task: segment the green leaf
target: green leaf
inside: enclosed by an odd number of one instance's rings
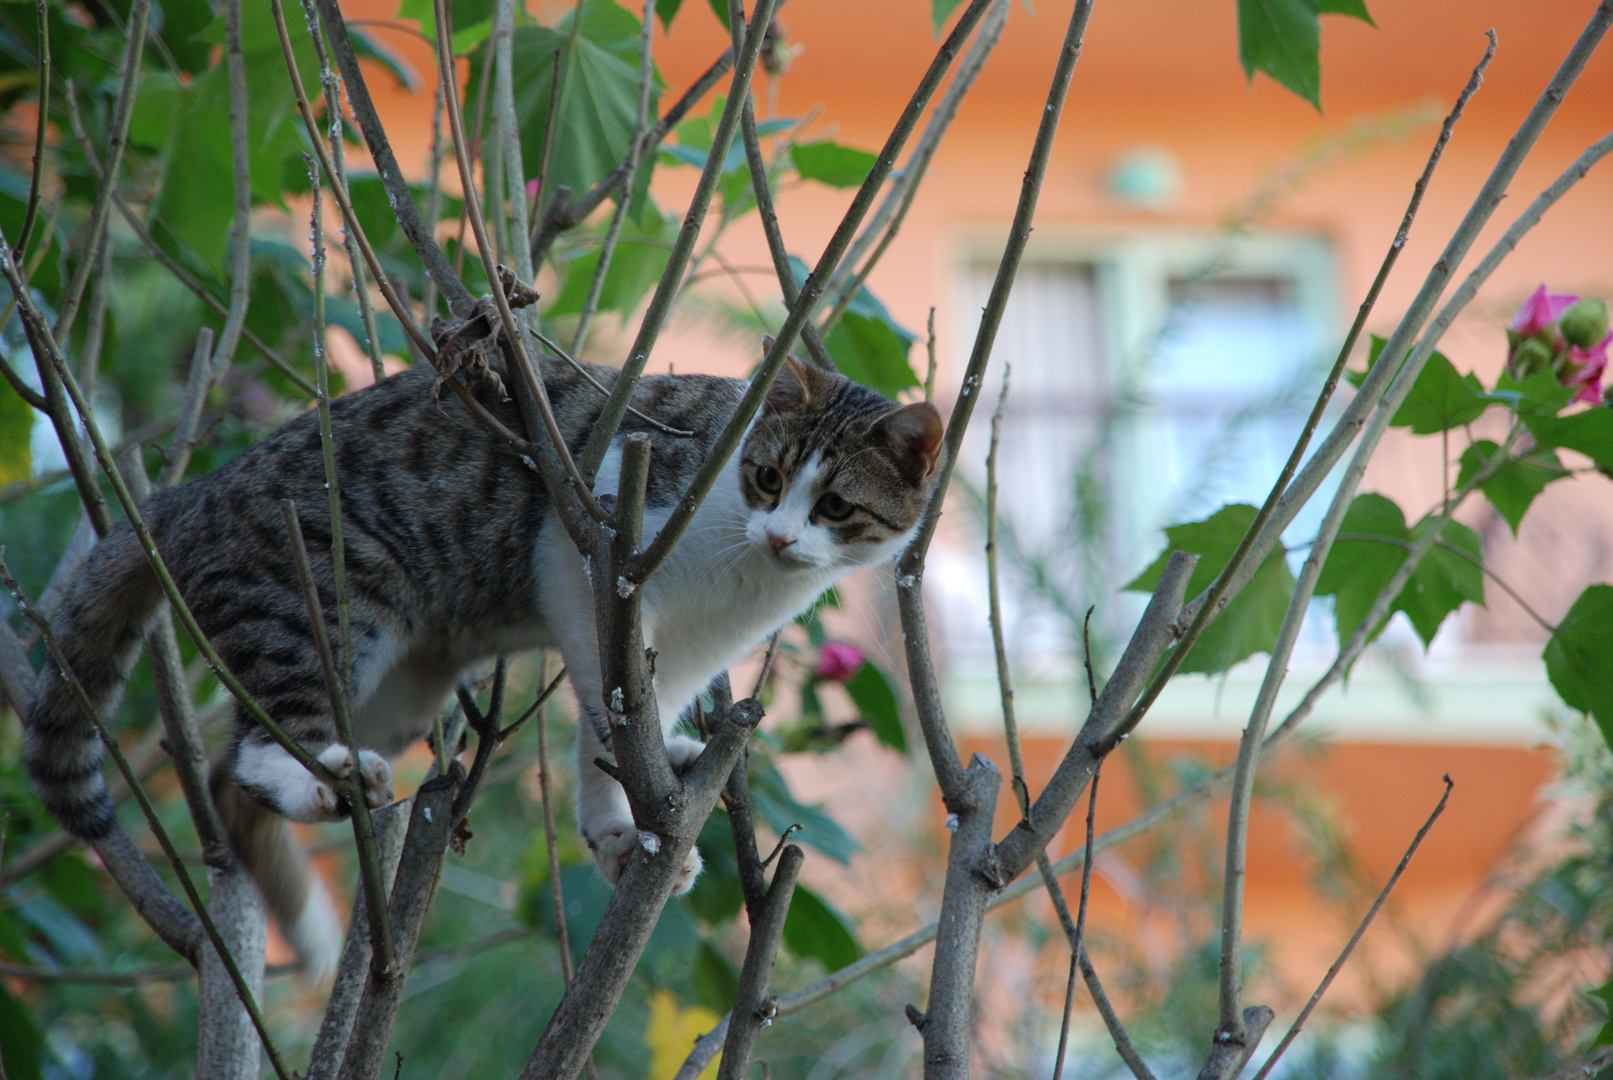
[[[610,0],[585,0],[577,36],[570,34],[570,13],[557,28],[525,26],[515,29],[512,45],[515,71],[514,100],[521,133],[522,158],[528,175],[537,175],[550,118],[550,97],[557,57],[560,63],[560,105],[549,183],[567,186],[580,195],[622,161],[631,140],[637,111],[640,25],[638,19]],[[465,87],[475,88],[490,50],[485,44],[473,53]],[[659,82],[652,88],[651,115],[655,115]]]
[[[1426,648],[1430,645],[1444,619],[1466,602],[1484,605],[1482,546],[1476,532],[1457,522],[1446,520],[1437,541],[1420,563],[1390,609],[1405,612]],[[1430,514],[1411,529],[1412,543],[1420,542],[1437,520]]]
[[[1241,592],[1205,631],[1181,665],[1181,672],[1216,673],[1226,670],[1253,654],[1271,651],[1295,584],[1280,547],[1271,551]],[[1196,596],[1209,586],[1227,563],[1258,511],[1245,503],[1224,506],[1205,521],[1166,527],[1167,547],[1151,566],[1123,588],[1133,591],[1151,591],[1157,586],[1171,552],[1178,550],[1202,556],[1187,586],[1187,596]]]
[[[1343,14],[1373,24],[1362,0],[1238,0],[1240,56],[1246,75],[1252,79],[1256,70],[1263,72],[1319,109],[1320,68],[1318,14]]]
[[[900,753],[906,753],[907,746],[896,695],[885,675],[872,662],[865,662],[855,676],[845,682],[845,688],[880,742]]]
[[[1549,483],[1570,475],[1551,449],[1538,449],[1506,466],[1480,487],[1485,496],[1506,521],[1515,536],[1526,510],[1533,500]],[[1500,446],[1488,440],[1478,440],[1462,454],[1458,480],[1458,486],[1465,486],[1495,454],[1500,453]]]
[[[40,1080],[42,1067],[43,1037],[26,1007],[13,996],[4,986],[0,984],[0,1054],[3,1058],[7,1076],[16,1080]]]
[[[1561,417],[1543,411],[1523,413],[1523,420],[1534,436],[1537,447],[1569,449],[1589,457],[1597,466],[1604,468],[1613,467],[1613,409],[1596,406]]]
[[[1549,679],[1565,704],[1593,716],[1609,745],[1613,747],[1613,652],[1607,648],[1607,642],[1613,638],[1613,586],[1597,584],[1587,587],[1559,623],[1556,631],[1542,654]],[[1610,1034],[1605,1027],[1599,1041]]]
[[[1486,394],[1480,381],[1472,373],[1462,377],[1444,355],[1435,351],[1425,364],[1406,399],[1389,423],[1393,427],[1410,427],[1414,434],[1432,434],[1462,426],[1478,418],[1495,399]],[[1376,364],[1386,341],[1375,335],[1370,340],[1368,369]],[[1353,385],[1360,386],[1365,374],[1351,371],[1348,375]]]
[[[695,956],[691,974],[691,983],[697,1001],[719,1015],[732,1007],[738,993],[738,974],[733,967],[713,946],[709,940],[702,940]]]
[[[853,380],[893,398],[902,391],[922,386],[908,360],[909,353],[917,338],[894,320],[884,306],[866,287],[861,287],[839,322],[823,342],[841,372]],[[797,288],[804,286],[809,271],[802,259],[792,256],[789,260]]]
[[[783,777],[772,763],[760,755],[752,755],[750,781],[754,807],[760,820],[776,834],[781,835],[792,825],[800,825],[801,829],[795,835],[803,842],[844,864],[861,848],[856,841],[831,817],[820,809],[802,804],[795,799]]]
[[[1380,494],[1370,493],[1357,496],[1352,502],[1341,524],[1339,534],[1318,576],[1316,594],[1333,596],[1337,637],[1341,647],[1351,638],[1371,609],[1378,596],[1405,560],[1410,536],[1402,511],[1393,501]],[[1374,639],[1382,629],[1381,625],[1372,629]]]
[[[15,393],[8,382],[0,379],[0,488],[15,482],[28,480],[32,474],[31,440],[35,414],[31,406]],[[5,357],[0,357],[0,363],[10,363]]]
[[[1569,402],[1576,391],[1562,385],[1555,376],[1548,372],[1538,373],[1521,382],[1516,381],[1509,372],[1504,371],[1498,378],[1495,389],[1487,395],[1488,400],[1501,403],[1518,414],[1527,423],[1539,418],[1554,418]]]
[[[1613,981],[1598,988],[1587,992],[1590,996],[1601,1001],[1609,1016],[1608,1020],[1601,1029],[1591,1045],[1590,1050],[1607,1045],[1613,1045]]]
[[[453,31],[451,45],[457,55],[481,42],[489,35],[496,0],[451,0],[450,13]],[[421,32],[436,46],[436,24],[433,0],[400,0],[396,18],[416,20],[419,24]],[[473,29],[479,32],[475,37],[462,42],[461,38]],[[474,82],[467,85],[475,86]]]
[[[685,899],[691,911],[710,926],[718,926],[734,919],[743,908],[743,895],[738,876],[731,826],[726,812],[719,807],[712,814],[702,828],[698,842],[704,859],[704,867]]]
[[[658,281],[665,268],[678,225],[675,220],[663,221],[651,210],[649,228],[624,225],[600,294],[599,310],[630,314],[642,298]],[[597,249],[566,263],[560,292],[546,312],[548,317],[581,312],[599,261],[600,253]]]
[[[951,13],[958,7],[962,0],[931,0],[931,12],[932,22],[936,35],[940,36],[941,30]]]
[[[797,144],[790,151],[792,160],[802,179],[814,180],[837,188],[852,188],[861,185],[877,161],[876,154],[827,141],[808,144]]]
[[[662,23],[664,31],[670,31],[671,22],[676,16],[681,6],[682,0],[656,0],[656,14]]]
[[[838,970],[858,960],[863,954],[854,934],[854,924],[806,887],[798,884],[795,888],[783,931],[784,942],[795,955],[802,958],[817,958],[830,971]]]

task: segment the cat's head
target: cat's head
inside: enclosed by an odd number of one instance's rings
[[[936,483],[944,455],[942,422],[935,408],[926,402],[903,406],[843,376],[789,357],[781,368],[741,451],[739,485],[748,510],[747,539],[783,570],[841,570],[894,557],[910,540]]]

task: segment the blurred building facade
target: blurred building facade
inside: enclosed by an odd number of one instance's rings
[[[1388,246],[1443,116],[1496,28],[1500,50],[1447,153],[1367,330],[1386,335],[1594,5],[1583,0],[1516,5],[1493,0],[1374,0],[1374,26],[1329,16],[1322,27],[1322,112],[1261,77],[1249,83],[1238,64],[1234,5],[1133,0],[1096,6],[1044,187],[1032,242],[1002,329],[961,473],[967,485],[983,482],[984,430],[1006,363],[1014,369],[1003,425],[1001,480],[1010,639],[1034,791],[1079,723],[1085,703],[1076,625],[1090,603],[1099,647],[1120,642],[1142,599],[1115,591],[1159,554],[1163,524],[1200,519],[1227,501],[1260,503]],[[1307,727],[1327,748],[1280,764],[1280,776],[1315,793],[1337,821],[1366,880],[1382,882],[1451,774],[1458,791],[1396,898],[1402,922],[1435,948],[1486,902],[1486,884],[1537,817],[1552,768],[1542,717],[1556,702],[1539,659],[1544,632],[1502,588],[1487,588],[1487,606],[1452,618],[1427,654],[1407,627],[1394,625]],[[902,230],[868,283],[901,323],[918,332],[935,308],[941,403],[951,402],[1008,228],[1068,5],[1014,5],[1003,37],[941,147]],[[786,75],[762,82],[762,98],[782,117],[811,115],[840,142],[876,150],[928,62],[935,41],[926,0],[794,0],[780,15],[797,53]],[[1504,322],[1532,288],[1613,296],[1613,170],[1586,178],[1520,246],[1449,333],[1442,348],[1458,368],[1493,380],[1504,358]],[[1482,536],[1486,563],[1543,619],[1558,619],[1586,583],[1613,578],[1613,496],[1594,474],[1550,486],[1515,536],[1487,505],[1474,500],[1460,516]],[[943,653],[950,721],[964,739],[1002,762],[977,515],[963,493],[954,500],[926,582]],[[1280,814],[1257,815],[1249,864],[1247,934],[1282,944],[1282,967],[1303,983],[1320,974],[1347,932]],[[1188,751],[1218,765],[1231,759],[1262,671],[1245,666],[1222,678],[1174,682],[1140,730],[1155,761]],[[1579,80],[1473,250],[1483,253],[1525,203],[1610,125],[1613,57],[1603,50]],[[1440,441],[1391,431],[1364,482],[1418,516],[1442,494]],[[652,359],[651,370],[744,372],[754,350],[698,320],[674,322]],[[657,63],[673,93],[693,80],[727,44],[705,5],[688,0],[668,36],[657,30]],[[812,262],[841,216],[850,193],[804,184],[780,193],[780,216],[791,251]],[[421,160],[429,140],[429,93],[382,90],[401,159]],[[1333,658],[1330,613],[1318,606],[1298,651],[1282,702],[1295,700]],[[1121,848],[1101,872],[1094,909],[1106,920],[1146,920]],[[725,236],[722,253],[772,296],[767,250],[753,219]],[[1123,823],[1141,806],[1135,761],[1117,760],[1099,811],[1099,829]],[[694,180],[690,170],[656,181],[662,206],[681,207]],[[431,65],[418,40],[376,29],[425,72]],[[600,331],[589,359],[618,363],[621,342]],[[1322,513],[1319,505],[1294,524],[1287,541],[1302,544]],[[387,0],[353,0],[350,12],[390,16]]]

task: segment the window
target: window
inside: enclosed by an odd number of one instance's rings
[[[1159,553],[1166,524],[1203,518],[1226,502],[1262,502],[1304,422],[1333,332],[1334,290],[1330,251],[1312,238],[1243,238],[1210,242],[1187,237],[1143,237],[1079,246],[1025,263],[1012,293],[959,467],[964,483],[983,493],[990,415],[996,409],[1004,364],[1012,371],[999,452],[999,515],[1009,643],[1022,662],[1067,665],[1085,608],[1100,605],[1095,623],[1117,638],[1139,611],[1144,597],[1113,593]],[[978,548],[955,555],[970,564],[942,584],[947,644],[964,658],[990,657]],[[994,258],[965,264],[957,353],[967,350],[996,271]],[[1314,519],[1295,523],[1293,536],[1309,535]],[[978,543],[979,529],[956,535]]]

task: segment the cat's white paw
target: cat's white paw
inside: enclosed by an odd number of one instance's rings
[[[590,842],[598,869],[602,875],[613,886],[618,883],[636,847],[642,847],[652,855],[659,851],[661,839],[653,833],[640,831],[631,820],[615,820],[604,826],[590,831]],[[683,862],[674,886],[674,894],[680,895],[690,890],[703,867],[703,861],[697,847],[692,847]]]
[[[305,767],[276,743],[243,743],[239,750],[235,770],[238,783],[268,801],[290,820],[311,824],[336,820],[341,817],[341,804],[335,792],[308,772]],[[324,757],[341,747],[332,747],[325,752]]]
[[[705,744],[695,739],[681,735],[671,735],[666,740],[666,749],[669,760],[675,772],[681,775],[687,770],[705,749]]]
[[[362,749],[358,752],[361,788],[366,805],[372,810],[391,804],[395,795],[391,787],[392,771],[390,764],[385,758],[373,751]],[[348,748],[339,744],[331,744],[320,754],[318,760],[339,779],[346,779],[352,773],[352,755]],[[329,814],[339,816],[339,800],[327,785],[317,783],[322,806],[327,795],[332,806]]]

